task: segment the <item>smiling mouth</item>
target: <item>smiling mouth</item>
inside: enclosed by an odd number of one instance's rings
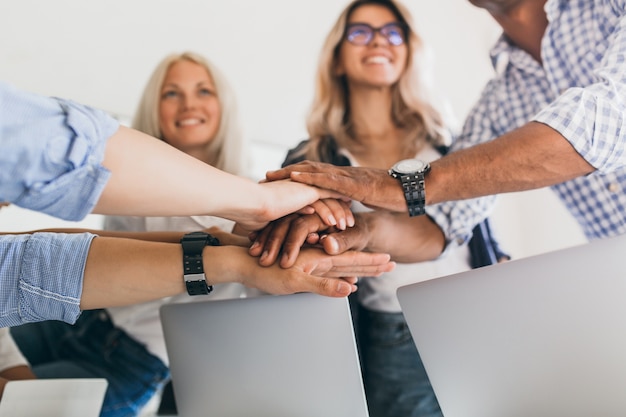
[[[204,123],[204,119],[193,118],[191,119],[187,119],[181,120],[176,122],[177,127],[181,127],[194,126],[199,125]]]
[[[381,56],[373,56],[366,59],[365,62],[369,64],[388,64],[392,61],[387,57]]]

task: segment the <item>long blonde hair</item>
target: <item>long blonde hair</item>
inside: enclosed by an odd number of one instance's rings
[[[364,5],[375,4],[388,8],[407,29],[407,63],[404,71],[397,83],[392,86],[392,121],[408,133],[405,138],[407,153],[414,154],[425,140],[435,145],[443,145],[449,143],[449,133],[444,127],[443,117],[429,101],[425,79],[426,67],[425,62],[426,58],[422,40],[414,29],[414,24],[409,11],[401,4],[393,0],[354,0],[344,10],[327,36],[321,52],[317,71],[314,101],[307,119],[307,128],[310,138],[309,146],[304,150],[305,158],[312,160],[320,160],[320,155],[324,153],[323,148],[327,146],[330,138],[334,138],[340,147],[345,147],[350,144],[354,145],[354,141],[348,95],[348,86],[345,75],[336,75],[337,60],[349,18],[356,9]]]
[[[237,106],[234,93],[225,78],[215,65],[201,55],[191,52],[169,54],[156,66],[145,87],[132,123],[132,127],[153,136],[165,141],[159,123],[159,106],[161,90],[169,68],[175,63],[185,60],[203,66],[207,71],[213,80],[221,109],[221,116],[216,137],[207,144],[207,153],[211,158],[209,162],[212,166],[236,175],[244,175],[246,166],[245,146],[243,137],[238,120]]]

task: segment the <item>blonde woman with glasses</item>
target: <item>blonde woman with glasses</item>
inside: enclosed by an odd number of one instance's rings
[[[314,101],[306,123],[310,137],[289,152],[283,166],[305,160],[318,161],[344,166],[357,166],[388,169],[398,161],[416,158],[431,162],[440,157],[452,138],[442,116],[429,99],[425,77],[427,69],[423,45],[408,10],[400,2],[388,0],[357,0],[351,2],[342,12],[323,45],[318,67]],[[376,279],[367,279],[359,281],[359,289],[351,298],[366,394],[371,417],[438,417],[442,414],[403,316],[396,295],[399,286],[492,263],[502,256],[484,224],[477,229],[473,244],[448,251],[445,257],[438,258],[444,247],[443,233],[428,216],[397,216],[387,212],[374,212],[356,201],[352,203],[357,225],[345,231],[360,249],[388,251],[399,263],[394,270]],[[321,243],[326,247],[333,230],[324,225],[318,215],[305,216],[285,227],[294,215],[265,229],[257,238],[251,253],[266,253],[260,261],[268,266],[282,253],[280,262],[283,267],[291,265],[302,243]],[[430,241],[417,243],[415,237],[405,236],[407,229],[417,236],[434,236]],[[282,252],[277,242],[285,242]]]

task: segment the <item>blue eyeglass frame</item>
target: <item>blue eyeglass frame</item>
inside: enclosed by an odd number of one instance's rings
[[[376,28],[366,23],[354,22],[356,23],[351,23],[346,26],[344,37],[347,41],[355,45],[364,46],[370,44],[374,38],[376,33],[380,33],[392,46],[399,46],[406,42],[406,38],[408,37],[408,31],[406,25],[400,22],[392,22]],[[354,33],[350,33],[356,28],[360,28],[365,31],[366,38],[364,42],[354,42]],[[399,36],[396,36],[388,31],[392,28],[398,29]]]

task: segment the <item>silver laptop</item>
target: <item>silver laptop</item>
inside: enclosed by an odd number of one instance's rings
[[[410,329],[445,417],[626,417],[626,235],[562,250],[406,286],[398,289],[398,297]]]
[[[106,379],[96,378],[90,379],[42,379],[9,381],[5,387],[0,405],[0,417],[99,417],[108,384]]]
[[[253,298],[164,305],[160,310],[172,376],[173,386],[179,417],[368,417],[348,302],[346,298],[330,298],[305,293],[282,296],[264,296]]]

